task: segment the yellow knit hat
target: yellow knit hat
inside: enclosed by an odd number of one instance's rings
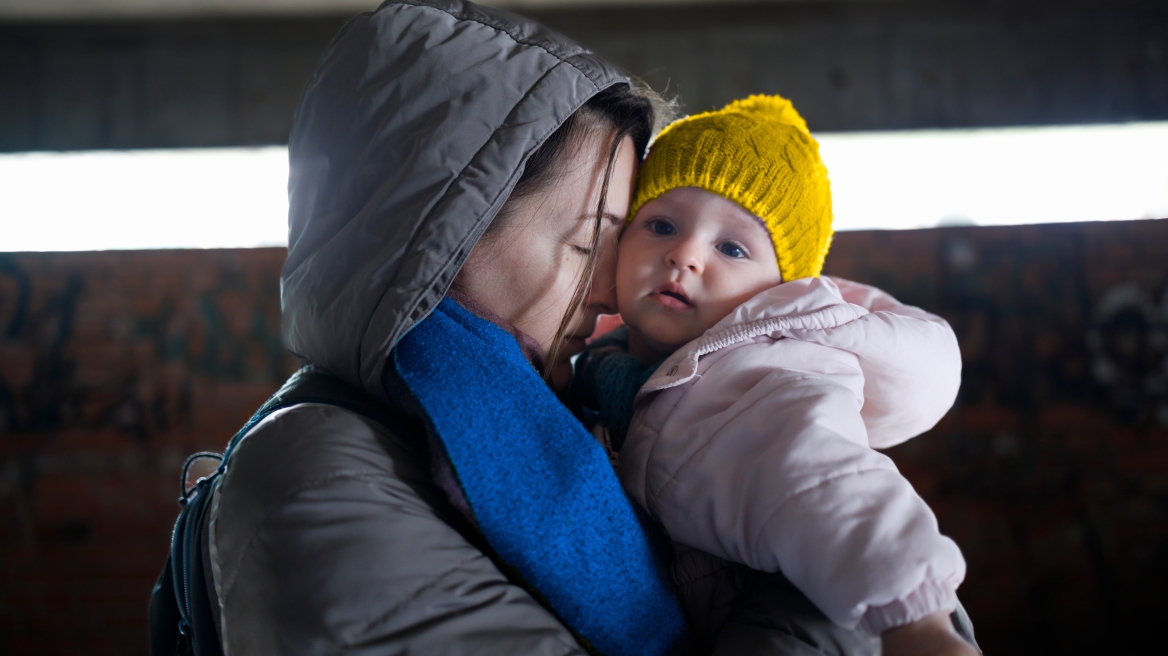
[[[778,96],[757,95],[733,102],[722,109],[680,119],[667,126],[656,139],[638,174],[636,190],[630,207],[629,220],[646,203],[677,187],[697,187],[730,199],[759,217],[770,232],[783,281],[819,276],[832,239],[832,205],[827,171],[819,156],[818,145],[790,101]]]

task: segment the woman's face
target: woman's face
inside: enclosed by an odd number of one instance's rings
[[[603,186],[611,135],[603,133],[588,135],[564,165],[562,175],[546,190],[508,203],[506,221],[476,245],[455,281],[461,290],[537,341],[545,354],[550,354],[560,322],[569,309],[578,281],[589,260],[596,211]],[[594,275],[590,289],[580,308],[573,315],[564,336],[566,340],[554,363],[549,362],[552,384],[559,389],[571,379],[568,357],[583,350],[585,338],[592,334],[598,314],[616,314],[615,280],[616,240],[628,211],[637,163],[632,140],[626,136],[618,146],[608,189]]]

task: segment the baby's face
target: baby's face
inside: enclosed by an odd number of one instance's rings
[[[690,186],[670,191],[643,206],[625,230],[620,242],[617,273],[617,296],[621,318],[661,357],[668,354],[699,336],[751,297],[782,282],[772,241],[760,219],[736,203],[710,192]]]

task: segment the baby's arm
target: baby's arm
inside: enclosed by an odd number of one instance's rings
[[[851,627],[862,621],[876,634],[956,607],[956,589],[964,576],[965,564],[955,543],[940,534],[933,514],[888,458],[870,449],[860,412],[862,377],[854,355],[793,340],[748,344],[727,353],[684,390],[667,390],[636,416],[621,458],[621,480],[676,540],[757,569],[782,572],[837,624]],[[772,366],[778,361],[822,362],[821,371]]]
[[[836,285],[844,301],[868,310],[870,314],[827,331],[797,331],[795,337],[857,354],[864,374],[864,403],[861,413],[868,431],[869,444],[875,448],[886,448],[900,443],[933,427],[952,406],[960,385],[962,363],[957,339],[951,327],[943,318],[916,307],[903,304],[881,289],[837,278],[825,278]]]

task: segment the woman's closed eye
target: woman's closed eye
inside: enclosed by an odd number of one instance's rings
[[[743,259],[749,257],[749,254],[743,246],[734,242],[723,242],[716,247],[720,252],[728,257],[735,259]]]

